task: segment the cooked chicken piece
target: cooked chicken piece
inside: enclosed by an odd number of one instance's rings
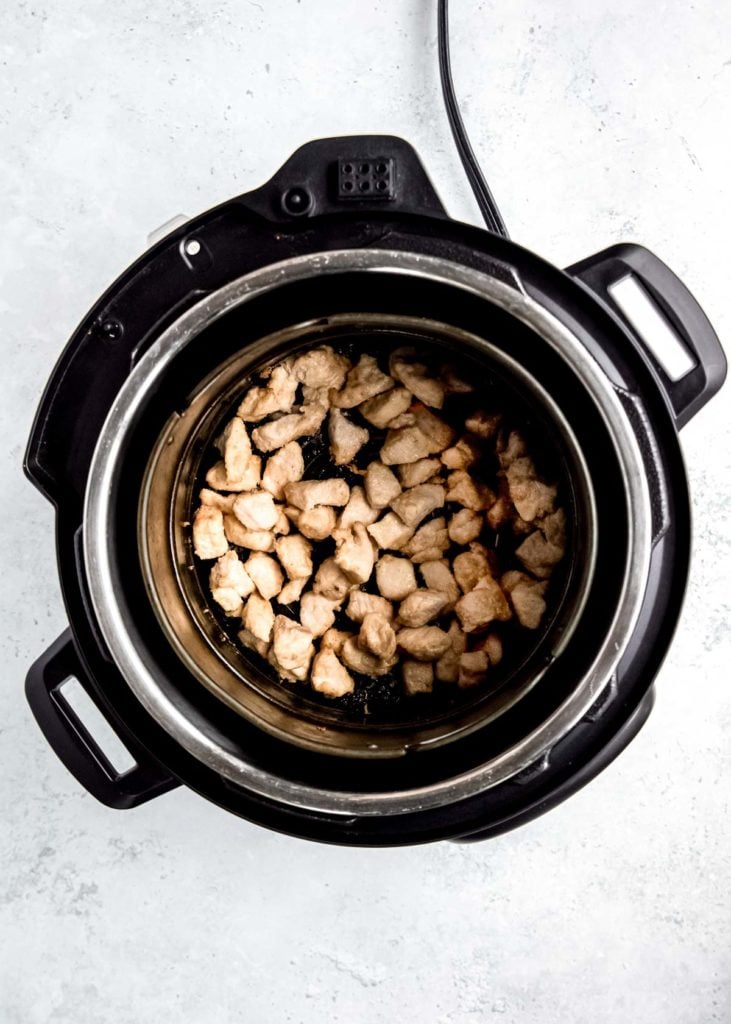
[[[447,597],[442,591],[420,588],[412,592],[401,602],[398,613],[398,619],[404,626],[413,627],[423,626],[441,614],[447,603]]]
[[[317,541],[325,540],[332,535],[336,527],[337,516],[333,508],[328,506],[319,506],[304,512],[298,509],[286,508],[285,513],[290,520],[295,523],[301,533],[310,540]]]
[[[201,505],[197,510],[194,517],[192,528],[194,552],[200,558],[205,560],[218,558],[228,551],[228,542],[224,531],[223,514],[221,510],[207,505]]]
[[[332,556],[324,560],[316,573],[313,585],[313,592],[321,594],[330,600],[336,602],[341,602],[353,587],[352,583],[341,569]]]
[[[232,617],[236,617],[240,616],[243,609],[243,605],[242,598],[235,589],[227,587],[213,587],[211,590],[212,599],[223,609],[226,614]]]
[[[278,505],[278,517],[272,532],[277,535],[288,535],[291,530],[291,526],[290,521],[287,517],[282,507]]]
[[[272,532],[265,530],[251,530],[246,527],[233,515],[224,514],[224,529],[227,539],[233,544],[255,551],[271,552],[274,548],[275,538]]]
[[[453,444],[455,436],[455,431],[437,415],[423,406],[418,405],[413,408],[414,425],[429,439],[431,449],[430,454],[437,454],[442,452]]]
[[[315,434],[321,426],[327,412],[326,406],[317,403],[301,406],[300,412],[289,414],[260,426],[252,431],[252,438],[257,448],[263,452],[269,452],[282,447],[292,441],[304,436]]]
[[[279,513],[272,496],[269,492],[261,490],[240,494],[234,502],[233,511],[237,519],[249,530],[271,530],[276,524]]]
[[[329,412],[328,435],[333,459],[336,465],[345,465],[351,462],[360,450],[369,440],[369,431],[352,423],[339,409],[333,408]]]
[[[262,478],[262,487],[272,494],[274,498],[281,501],[284,497],[284,488],[286,484],[301,480],[304,473],[304,463],[301,447],[297,441],[291,441],[275,452],[268,458]]]
[[[440,658],[451,646],[451,641],[449,635],[438,627],[426,625],[414,628],[403,628],[397,634],[397,645],[413,658],[419,661],[434,661]]]
[[[476,650],[472,652],[465,652],[460,656],[459,663],[458,685],[462,688],[466,688],[481,684],[485,680],[489,664],[488,657],[485,651]]]
[[[310,681],[314,690],[332,698],[340,697],[355,691],[355,681],[340,661],[335,651],[329,648],[320,650],[313,660]]]
[[[381,659],[362,648],[355,637],[351,637],[344,642],[340,652],[340,656],[345,665],[353,671],[372,678],[385,675],[390,672],[397,660],[395,656],[391,659]]]
[[[412,488],[402,493],[391,502],[391,508],[406,524],[412,527],[418,526],[426,516],[435,510],[444,506],[445,500],[445,488],[439,483],[425,483]]]
[[[214,490],[203,488],[199,494],[199,499],[201,504],[217,508],[226,513],[232,513],[233,503],[236,499],[236,494],[223,495]]]
[[[406,427],[413,427],[416,423],[416,419],[414,413],[410,407],[409,409],[395,417],[388,425],[390,430],[397,430]]]
[[[412,397],[408,390],[394,387],[390,390],[366,401],[359,407],[359,411],[365,419],[379,429],[385,429],[393,419],[405,412],[411,403]]]
[[[440,371],[440,378],[447,394],[461,394],[470,393],[475,390],[474,385],[463,378],[454,366],[447,364],[442,367]]]
[[[414,528],[406,525],[394,512],[389,512],[380,520],[376,523],[367,527],[368,532],[376,542],[379,548],[386,550],[399,550],[407,543],[414,533]]]
[[[367,527],[376,522],[379,514],[379,510],[372,508],[368,502],[363,488],[357,485],[351,488],[349,500],[338,520],[338,529],[344,529],[351,526],[358,521]]]
[[[463,552],[456,556],[453,562],[453,571],[455,579],[464,593],[468,592],[474,589],[480,580],[490,575],[490,567],[487,559],[479,550]]]
[[[325,598],[322,594],[307,592],[300,599],[300,623],[315,637],[319,637],[332,627],[335,619],[335,612],[338,604]]]
[[[209,578],[209,584],[212,590],[219,588],[232,589],[240,598],[249,596],[254,590],[254,585],[238,555],[233,551],[229,550],[217,560],[211,570]]]
[[[515,554],[527,570],[540,579],[547,579],[551,574],[555,566],[563,557],[565,548],[549,541],[540,530],[535,530],[522,543],[516,550]]]
[[[296,534],[277,538],[275,545],[277,556],[289,579],[309,578],[313,573],[312,552],[312,546],[303,536]]]
[[[350,361],[346,356],[337,354],[330,346],[324,345],[310,350],[295,358],[293,365],[293,372],[296,379],[308,388],[339,389],[343,386],[346,376],[352,365]]]
[[[217,442],[217,446],[223,457],[225,472],[228,480],[241,480],[245,475],[252,452],[251,443],[244,423],[238,416],[234,416],[225,428],[221,437]]]
[[[335,531],[336,549],[334,560],[336,564],[350,581],[357,584],[364,583],[369,579],[373,571],[375,556],[373,545],[364,525],[360,523],[356,523],[352,526],[342,531]]]
[[[206,473],[206,481],[211,488],[221,491],[240,492],[251,490],[259,486],[261,471],[261,456],[252,455],[241,479],[237,480],[229,479],[223,459],[217,463]]]
[[[280,593],[284,582],[283,574],[277,561],[269,555],[257,551],[250,555],[245,564],[245,568],[261,596],[268,600]]]
[[[390,373],[424,404],[437,408],[441,408],[444,401],[444,388],[441,382],[432,376],[426,365],[418,361],[416,349],[406,348],[396,350],[392,353],[389,362]]]
[[[519,515],[524,522],[531,523],[536,519],[550,513],[554,510],[557,493],[557,487],[553,485],[548,485],[538,480],[532,479],[524,479],[509,482],[510,496]]]
[[[393,610],[389,601],[382,597],[359,590],[352,590],[345,610],[347,616],[355,622],[361,623],[366,615],[373,613],[378,614],[390,621],[393,617]]]
[[[270,648],[270,644],[261,640],[256,637],[247,629],[241,629],[238,633],[239,642],[246,648],[254,651],[263,658],[266,658]]]
[[[523,457],[527,454],[527,449],[525,441],[521,434],[516,431],[511,431],[507,437],[503,435],[499,438],[496,449],[501,468],[505,470],[516,460]]]
[[[466,418],[465,423],[465,427],[468,432],[484,440],[492,438],[498,430],[502,417],[500,413],[489,413],[484,410],[478,410]]]
[[[453,446],[444,450],[441,455],[441,461],[449,470],[466,470],[478,460],[481,454],[481,447],[479,439],[465,435]]]
[[[432,663],[405,659],[402,664],[402,676],[405,693],[410,696],[420,693],[428,693],[433,691],[434,669]]]
[[[508,593],[512,606],[521,625],[530,629],[538,628],[546,609],[546,603],[544,597],[548,582],[540,582],[521,572],[512,571],[503,575],[500,582],[504,591]]]
[[[366,354],[362,354],[357,365],[347,375],[345,386],[340,392],[331,395],[331,404],[338,408],[352,408],[368,399],[387,391],[394,387],[394,382],[392,378],[381,371],[375,358]]]
[[[269,643],[275,619],[273,610],[270,601],[256,594],[252,594],[247,601],[242,617],[243,627],[253,636],[262,642]]]
[[[294,375],[288,360],[272,368],[266,385],[252,388],[246,394],[237,411],[237,415],[246,422],[258,422],[270,415],[280,412],[289,412],[294,404],[298,381]]]
[[[560,508],[555,512],[543,518],[538,525],[549,543],[565,552],[566,542],[566,515],[564,509]]]
[[[288,503],[307,512],[319,505],[330,506],[346,506],[350,496],[350,489],[345,480],[338,478],[331,478],[322,480],[304,480],[287,484],[284,489]]]
[[[482,517],[477,513],[467,508],[463,508],[452,516],[448,528],[448,534],[451,541],[460,545],[465,545],[479,536],[482,528]]]
[[[458,503],[467,508],[478,511],[490,508],[495,502],[496,496],[488,487],[475,481],[469,473],[463,470],[458,470],[449,474],[448,481],[449,489],[446,496],[447,501]]]
[[[450,642],[450,647],[435,663],[436,678],[442,682],[454,683],[458,681],[460,658],[466,648],[466,636],[455,619],[451,621],[448,631]]]
[[[372,611],[365,615],[362,622],[358,638],[358,642],[361,647],[377,657],[386,660],[393,659],[396,653],[396,634],[387,616]]]
[[[387,554],[380,558],[376,564],[376,578],[378,589],[383,597],[389,600],[402,600],[416,588],[416,580],[413,566],[407,559]]]
[[[473,650],[482,651],[487,655],[490,666],[497,666],[502,659],[503,653],[503,646],[501,638],[495,633],[488,633],[475,644]]]
[[[379,509],[386,508],[401,492],[401,486],[392,470],[376,459],[369,464],[366,470],[364,481],[366,494],[369,504],[374,508]]]
[[[476,587],[461,597],[455,605],[455,611],[465,632],[470,633],[484,630],[492,621],[507,621],[511,616],[510,607],[498,583],[491,576],[485,576]]]
[[[334,627],[327,630],[321,639],[320,648],[321,651],[329,649],[339,655],[345,642],[349,639],[353,637],[353,633],[335,628]]]
[[[269,659],[283,678],[292,681],[304,681],[307,677],[310,665],[315,652],[312,634],[301,625],[283,615],[277,615],[274,620],[272,635],[272,644],[269,654]]]
[[[410,488],[416,486],[425,482],[435,476],[441,469],[441,464],[439,459],[432,457],[424,458],[412,463],[406,463],[397,467],[398,475],[403,488]]]
[[[445,519],[440,516],[429,521],[419,528],[414,535],[404,546],[402,550],[417,564],[442,557],[443,552],[447,550],[450,544]],[[428,554],[437,551],[436,555]]]
[[[286,583],[277,598],[278,602],[283,605],[288,605],[298,602],[308,581],[306,578],[296,578]]]
[[[403,426],[389,429],[384,443],[380,451],[380,456],[383,463],[390,465],[414,463],[423,459],[433,453],[433,444],[427,436],[416,426]]]
[[[430,560],[420,563],[420,571],[428,588],[442,593],[445,597],[444,612],[451,612],[460,595],[460,590],[447,562],[442,560]]]
[[[486,519],[489,526],[496,531],[503,527],[510,519],[514,511],[511,500],[506,496],[502,494],[493,504],[487,513]]]

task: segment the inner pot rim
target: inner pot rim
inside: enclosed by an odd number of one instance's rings
[[[199,302],[165,330],[138,363],[116,397],[102,429],[94,452],[85,501],[84,553],[91,599],[103,637],[126,682],[152,717],[191,754],[224,777],[265,798],[322,813],[374,815],[399,814],[456,802],[512,777],[543,755],[584,716],[607,684],[633,632],[645,587],[651,547],[650,506],[641,454],[636,437],[609,380],[578,338],[562,323],[523,291],[511,268],[510,283],[445,259],[403,252],[369,249],[315,253],[274,264],[235,280]],[[589,392],[609,431],[626,490],[629,532],[623,586],[613,620],[593,662],[571,694],[547,719],[519,742],[490,761],[464,773],[434,783],[393,792],[343,792],[281,779],[213,740],[187,716],[158,683],[131,642],[114,596],[113,553],[107,527],[116,468],[123,449],[126,432],[145,396],[176,354],[199,332],[230,309],[283,284],[319,274],[370,271],[416,276],[462,289],[501,308],[536,332],[573,369]]]

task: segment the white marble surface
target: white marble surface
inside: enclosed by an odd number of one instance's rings
[[[547,817],[489,844],[372,851],[322,847],[274,835],[233,818],[182,789],[130,813],[108,811],[84,794],[54,758],[31,719],[21,691],[27,665],[65,626],[55,575],[51,510],[22,478],[20,464],[32,416],[52,364],[74,326],[98,294],[138,253],[149,230],[179,211],[194,213],[263,181],[297,145],[315,136],[373,130],[402,134],[418,147],[450,211],[471,221],[476,215],[446,127],[438,90],[433,3],[422,0],[187,0],[177,3],[25,0],[4,5],[0,54],[1,277],[0,534],[2,541],[0,739],[0,1020],[5,1024],[113,1024],[354,1021],[375,1024],[408,1018],[456,1024],[496,1020],[527,1024],[705,1024],[731,1020],[731,829],[728,806],[731,723],[729,616],[729,390],[716,399],[682,434],[694,495],[696,530],[692,582],[678,636],[657,683],[658,705],[638,739],[602,777]],[[472,136],[514,237],[562,266],[620,239],[641,241],[666,259],[695,290],[722,336],[729,337],[729,13],[727,4],[612,1],[497,4],[452,0],[454,71]]]

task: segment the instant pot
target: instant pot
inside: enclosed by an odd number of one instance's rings
[[[266,185],[177,226],[124,273],[95,305],[69,342],[48,382],[24,459],[27,476],[55,507],[58,567],[70,628],[31,666],[25,687],[30,706],[49,743],[83,787],[110,807],[131,808],[182,784],[237,815],[285,833],[341,844],[386,845],[495,836],[547,810],[588,782],[628,744],[652,710],[654,680],[676,627],[687,578],[690,549],[689,493],[677,432],[721,386],[727,367],[717,336],[691,293],[655,255],[638,245],[616,245],[561,271],[501,235],[450,220],[411,145],[390,135],[320,139],[299,149]],[[556,607],[534,645],[491,691],[425,715],[407,710],[388,721],[315,703],[262,676],[226,637],[193,570],[188,525],[202,458],[247,376],[279,356],[323,343],[379,351],[405,342],[424,351],[446,352],[466,362],[474,388],[496,387],[545,437],[562,468],[569,515],[569,548]],[[630,279],[682,349],[687,366],[671,372],[618,302],[618,284]],[[70,678],[78,680],[133,756],[136,766],[119,775],[62,693]]]

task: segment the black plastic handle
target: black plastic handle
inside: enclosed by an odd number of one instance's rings
[[[567,272],[582,282],[611,308],[630,329],[661,381],[674,411],[678,428],[682,428],[720,388],[726,376],[727,362],[718,337],[701,307],[684,284],[659,258],[642,246],[631,244],[618,244],[567,268]],[[634,276],[656,304],[694,360],[694,366],[678,380],[673,380],[639,335],[636,328],[612,297],[610,287],[629,275]]]
[[[32,712],[45,737],[63,764],[86,790],[104,804],[115,809],[127,809],[141,804],[178,786],[179,782],[134,741],[127,737],[120,738],[136,762],[130,770],[121,774],[117,772],[61,693],[61,686],[72,677],[78,681],[108,721],[108,717],[85,681],[85,675],[75,648],[70,630],[66,630],[31,667],[26,678],[25,692]]]

